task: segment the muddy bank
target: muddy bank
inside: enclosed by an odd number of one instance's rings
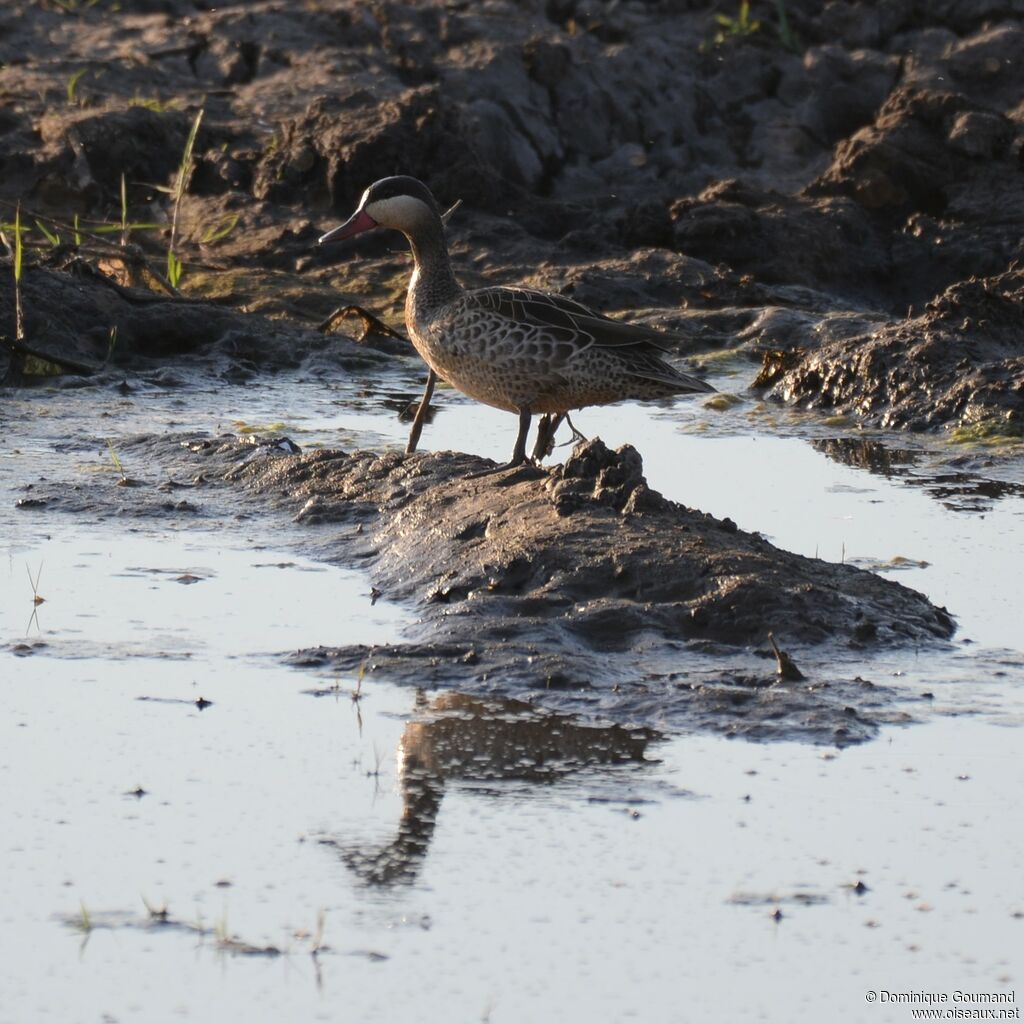
[[[72,257],[60,268],[26,265],[20,285],[25,337],[24,346],[31,356],[25,367],[27,375],[71,374],[87,378],[109,369],[169,369],[185,364],[217,369],[226,379],[243,380],[262,372],[297,366],[315,354],[342,371],[387,364],[389,358],[369,344],[362,344],[343,334],[328,334],[306,327],[185,298],[176,298],[120,284],[85,261]],[[14,309],[14,279],[0,278],[0,316]]]
[[[268,0],[211,9],[193,0],[164,0],[117,12],[103,3],[69,12],[56,5],[17,4],[0,11],[0,50],[8,102],[0,119],[0,201],[23,204],[28,245],[44,251],[52,243],[34,223],[38,214],[68,246],[75,214],[98,231],[121,220],[120,182],[124,174],[132,242],[158,266],[166,255],[173,204],[168,193],[195,113],[205,111],[177,231],[186,292],[299,320],[326,315],[332,305],[359,302],[398,323],[407,261],[389,237],[323,255],[311,251],[318,232],[350,209],[369,180],[398,171],[423,176],[443,203],[464,202],[451,228],[457,267],[468,284],[517,281],[570,292],[599,307],[679,327],[685,350],[746,340],[773,398],[909,429],[963,428],[1020,436],[1022,355],[978,308],[976,289],[1017,291],[1004,283],[1024,254],[1023,13],[1018,3],[816,2],[754,2],[746,24],[725,7],[701,3],[490,2],[473,6],[325,1],[300,8]],[[912,349],[906,380],[897,365],[906,346]],[[99,261],[93,240],[75,246]]]
[[[443,622],[444,639],[507,642],[555,624],[568,636],[595,649],[622,650],[646,633],[676,640],[732,645],[762,643],[771,631],[789,643],[872,647],[949,637],[953,620],[913,591],[850,568],[783,552],[756,534],[744,534],[732,523],[671,502],[646,485],[640,455],[628,445],[613,453],[598,439],[580,444],[564,464],[545,470],[530,466],[475,479],[468,475],[490,464],[473,456],[448,453],[416,454],[322,451],[292,457],[280,444],[255,444],[226,438],[189,444],[191,466],[243,485],[271,506],[292,513],[298,523],[354,527],[328,541],[352,547],[339,556],[367,564],[380,595],[421,605],[426,618]],[[126,452],[173,453],[174,439],[129,442]]]
[[[951,286],[919,314],[851,337],[829,340],[818,347],[778,349],[767,352],[763,369],[754,386],[807,407],[853,414],[873,425],[921,430],[937,427],[953,428],[962,438],[1024,437],[1024,272],[1017,270],[990,279],[969,279]]]
[[[37,484],[25,492],[21,507],[27,515],[92,510],[104,500],[126,518],[174,512],[200,521],[234,507],[234,518],[286,514],[297,522],[296,544],[315,557],[367,570],[376,600],[405,602],[416,609],[420,622],[405,644],[306,649],[289,657],[298,666],[382,673],[407,684],[456,686],[471,694],[535,695],[561,709],[603,714],[685,730],[699,728],[763,738],[798,737],[832,743],[866,738],[895,714],[893,693],[855,675],[875,653],[898,646],[931,646],[951,636],[953,619],[918,593],[866,571],[787,553],[733,524],[666,500],[645,484],[640,456],[629,446],[612,453],[597,439],[578,447],[563,467],[512,471],[473,480],[466,475],[489,464],[469,455],[319,451],[296,456],[286,443],[181,437],[169,436],[129,439],[118,448],[127,465],[150,467],[134,486]],[[768,633],[793,655],[805,675],[779,676]],[[237,512],[237,488],[251,494],[251,512]]]

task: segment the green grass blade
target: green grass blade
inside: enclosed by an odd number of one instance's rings
[[[78,84],[84,75],[88,72],[88,68],[82,68],[72,74],[69,78],[66,86],[67,100],[69,105],[76,105],[76,92]]]
[[[205,110],[201,108],[198,112],[194,120],[189,134],[186,143],[178,173],[175,191],[175,202],[176,206],[180,203],[188,184],[192,170],[193,151],[198,132]]]
[[[208,228],[200,240],[204,244],[211,244],[226,238],[234,229],[237,225],[240,218],[239,213],[229,215],[225,215],[220,221]]]
[[[20,201],[16,207],[15,225],[14,230],[15,238],[14,271],[15,327],[15,333],[17,341],[22,341],[24,337],[24,324],[21,291],[20,285],[22,273],[23,254],[22,231],[20,216]]]
[[[22,231],[20,217],[20,202],[16,208],[15,227],[14,225],[15,243],[14,276],[16,283],[20,282],[22,274],[23,249],[22,244]]]
[[[50,231],[39,219],[34,219],[35,224],[55,249],[60,245],[60,236],[54,232]]]
[[[175,184],[174,201],[170,238],[168,246],[168,280],[175,289],[182,274],[183,266],[175,251],[180,204],[188,185],[193,167],[193,152],[200,125],[204,114],[204,108],[200,108],[194,120],[185,145]]]
[[[127,215],[127,205],[126,182],[124,173],[122,171],[120,182],[121,206],[121,243],[122,247],[126,247],[128,243],[129,233]]]

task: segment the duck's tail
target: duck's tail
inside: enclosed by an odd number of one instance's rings
[[[701,378],[680,371],[660,357],[651,354],[631,360],[630,372],[632,376],[662,385],[671,393],[681,394],[688,393],[715,393],[716,389]]]

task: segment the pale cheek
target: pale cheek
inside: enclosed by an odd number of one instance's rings
[[[398,228],[406,228],[429,219],[430,209],[421,200],[408,196],[397,196],[372,202],[364,206],[364,211],[378,223],[384,226]]]

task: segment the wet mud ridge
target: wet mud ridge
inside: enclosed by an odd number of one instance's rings
[[[564,465],[546,469],[527,467],[473,479],[469,474],[491,465],[478,458],[449,452],[412,455],[324,450],[295,455],[279,442],[141,437],[124,445],[127,454],[154,460],[178,476],[242,485],[262,507],[288,513],[302,526],[302,548],[318,558],[366,568],[378,597],[411,603],[421,616],[414,638],[406,644],[315,648],[289,657],[297,665],[378,672],[405,683],[514,694],[542,690],[565,706],[617,711],[686,728],[711,728],[755,736],[801,736],[826,742],[869,737],[890,698],[869,682],[826,679],[813,666],[829,666],[845,652],[864,658],[880,648],[937,644],[952,635],[951,616],[911,589],[859,569],[787,553],[725,521],[667,500],[645,483],[640,455],[629,446],[610,452],[598,438],[579,445]],[[809,671],[778,671],[769,633]]]
[[[303,324],[284,322],[202,301],[170,297],[141,288],[124,286],[80,258],[55,253],[47,265],[27,266],[21,286],[27,347],[31,355],[86,378],[125,369],[145,369],[174,374],[167,364],[171,356],[182,371],[211,367],[227,380],[244,381],[256,374],[296,366],[318,353],[338,370],[349,371],[390,362],[384,353],[339,334],[328,335]],[[14,302],[14,278],[0,275],[0,309]]]

